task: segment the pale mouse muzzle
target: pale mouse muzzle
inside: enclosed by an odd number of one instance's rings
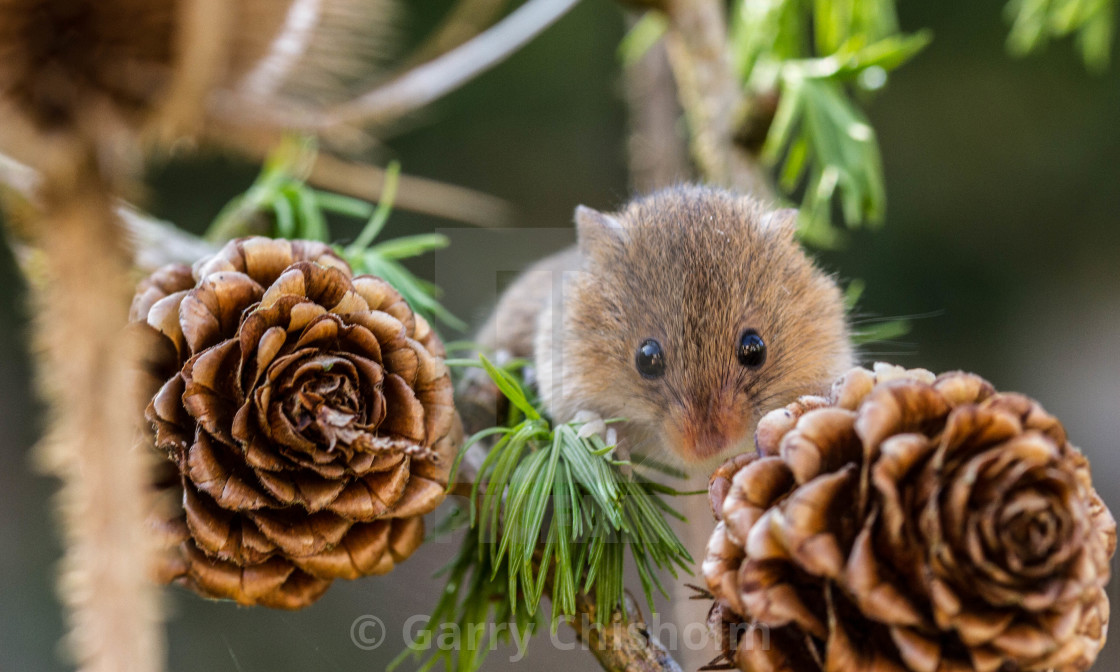
[[[682,413],[670,413],[664,420],[664,434],[683,460],[690,462],[703,462],[728,454],[736,449],[746,449],[750,431],[750,414],[732,404],[720,405],[713,404],[696,408],[684,408]]]

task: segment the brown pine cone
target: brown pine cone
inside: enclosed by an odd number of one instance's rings
[[[1062,424],[1026,396],[999,393],[978,376],[959,372],[940,375],[880,365],[874,372],[856,368],[835,383],[829,398],[806,397],[761,419],[756,437],[759,456],[740,456],[714,474],[709,488],[718,525],[708,545],[702,572],[716,600],[710,620],[726,645],[723,660],[745,671],[868,670],[931,672],[974,670],[978,672],[1081,671],[1091,666],[1104,643],[1110,609],[1105,589],[1117,538],[1115,521],[1091,485],[1089,463],[1067,440]]]
[[[169,550],[160,578],[179,581],[203,595],[296,610],[318,599],[333,579],[385,573],[413,553],[423,540],[423,517],[443,500],[451,463],[462,437],[440,339],[387,282],[372,276],[353,277],[349,266],[323,243],[249,238],[233,241],[192,268],[170,265],[141,283],[132,307],[132,320],[149,325],[161,344],[149,350],[149,369],[162,383],[145,412],[155,431],[155,444],[172,462],[160,483],[170,509],[159,519]]]

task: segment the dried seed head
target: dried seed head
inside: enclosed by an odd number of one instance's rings
[[[7,154],[54,176],[66,176],[75,161],[93,156],[105,172],[116,179],[135,170],[142,143],[147,139],[168,140],[205,131],[226,142],[237,142],[236,127],[257,135],[263,127],[274,133],[329,104],[346,99],[381,73],[394,41],[397,7],[393,0],[51,0],[0,0],[0,145]]]

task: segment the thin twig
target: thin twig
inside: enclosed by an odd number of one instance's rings
[[[450,10],[443,21],[424,42],[411,53],[406,62],[406,68],[426,62],[455,48],[477,35],[490,25],[507,4],[508,0],[459,0],[455,7]]]
[[[774,192],[770,179],[755,157],[736,141],[737,122],[746,108],[742,86],[731,64],[724,4],[721,0],[665,0],[664,4],[669,23],[666,41],[669,58],[692,135],[692,154],[704,178],[709,181],[764,198],[773,198]]]
[[[354,124],[376,124],[396,119],[449,93],[504,60],[574,7],[580,0],[530,0],[496,25],[453,50],[408,72],[380,87],[327,111],[322,121],[323,129]]]
[[[482,227],[500,227],[512,225],[516,222],[516,211],[508,201],[477,190],[424,177],[401,174],[396,208]],[[380,198],[385,172],[381,167],[337,158],[321,149],[306,179],[312,186],[374,202]],[[251,133],[239,133],[236,128],[210,128],[210,139],[235,151],[253,161],[263,162],[282,140],[283,134],[275,129],[256,129]]]
[[[605,672],[681,672],[680,666],[661,642],[647,628],[641,612],[634,597],[627,591],[624,597],[624,610],[616,610],[606,625],[596,624],[596,610],[594,598],[585,593],[578,593],[576,604],[577,615],[566,619],[580,640],[585,641]]]
[[[499,227],[513,224],[515,220],[514,209],[507,201],[475,190],[422,177],[401,174],[395,205],[399,208],[483,227]],[[377,166],[350,162],[321,153],[317,158],[308,177],[308,182],[315,186],[370,201],[379,200],[385,179],[385,170]]]
[[[149,216],[127,203],[118,201],[116,213],[127,233],[134,252],[134,264],[138,271],[149,273],[169,263],[181,263],[189,265],[202,258],[214,253],[217,247],[182,230],[172,223]]]
[[[629,111],[629,129],[628,150],[631,184],[638,191],[644,193],[690,179],[690,168],[685,140],[678,131],[678,121],[682,113],[663,41],[652,47],[637,61],[627,67],[625,73],[625,90]]]

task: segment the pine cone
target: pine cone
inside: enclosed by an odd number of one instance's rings
[[[745,671],[878,670],[1010,672],[1087,670],[1103,647],[1110,608],[1104,588],[1116,542],[1116,522],[1091,485],[1089,463],[1068,441],[1061,423],[1026,396],[999,393],[977,376],[959,372],[940,375],[879,365],[874,372],[855,368],[834,385],[829,398],[807,397],[763,417],[755,437],[759,455],[740,456],[713,474],[709,490],[718,524],[708,544],[703,573],[716,600],[710,620],[725,643],[724,661]]]
[[[160,573],[163,580],[182,582],[203,595],[287,609],[300,608],[318,599],[333,579],[386,573],[416,550],[423,539],[423,517],[443,500],[452,458],[462,437],[441,341],[387,282],[372,276],[352,277],[351,269],[324,244],[249,237],[233,241],[192,268],[170,265],[141,283],[133,304],[132,320],[148,324],[162,345],[149,349],[148,369],[162,383],[145,412],[155,431],[154,443],[172,463],[160,483],[173,508],[160,520],[170,551]]]

